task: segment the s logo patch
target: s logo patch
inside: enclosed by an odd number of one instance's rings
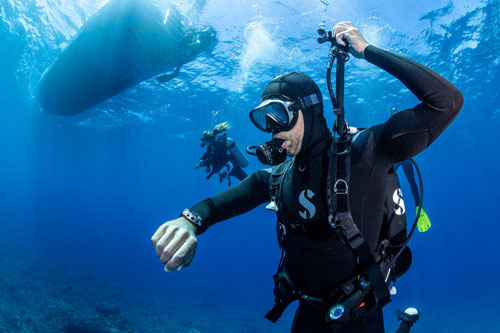
[[[393,200],[396,205],[396,206],[394,209],[395,214],[398,215],[403,215],[405,212],[405,206],[402,192],[400,188],[399,188],[395,190],[393,194]]]
[[[306,209],[298,212],[303,219],[309,219],[313,218],[316,212],[316,208],[313,203],[309,200],[313,198],[315,194],[311,190],[307,189],[302,191],[299,196],[299,203]]]

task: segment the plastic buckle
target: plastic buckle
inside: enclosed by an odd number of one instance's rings
[[[352,249],[356,249],[357,248],[363,244],[364,240],[359,230],[355,227],[353,228],[349,228],[345,230],[346,236],[347,241]]]

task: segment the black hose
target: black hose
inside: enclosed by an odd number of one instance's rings
[[[338,134],[343,139],[347,133],[345,124],[344,103],[344,84],[345,62],[345,58],[340,53],[337,58],[336,75],[336,88],[337,104],[335,108],[337,117],[336,122],[336,130]]]
[[[327,72],[326,76],[328,89],[332,102],[335,119],[334,127],[333,129],[343,140],[347,134],[347,128],[345,120],[344,105],[344,85],[345,63],[348,58],[348,47],[344,47],[332,42],[332,46],[330,50],[329,60],[327,68]],[[331,82],[331,74],[333,63],[337,58],[336,73],[336,89],[334,94]]]
[[[330,97],[332,101],[333,107],[335,110],[337,103],[333,90],[331,82],[331,70],[332,72],[331,64],[333,63],[334,57],[332,57],[330,63],[329,67],[327,69],[327,77],[326,75],[328,89]]]

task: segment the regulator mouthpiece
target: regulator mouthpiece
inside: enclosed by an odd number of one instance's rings
[[[286,150],[281,146],[286,140],[275,138],[265,143],[258,145],[255,150],[257,157],[261,163],[268,165],[277,165],[281,163],[286,160]]]

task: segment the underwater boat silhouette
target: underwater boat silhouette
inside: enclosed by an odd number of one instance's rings
[[[42,108],[49,113],[65,115],[73,115],[92,107],[126,89],[149,78],[156,76],[159,82],[166,82],[177,75],[182,65],[190,61],[203,51],[211,52],[217,41],[215,30],[208,26],[194,28],[188,19],[172,5],[163,16],[159,8],[149,1],[139,0],[112,0],[86,22],[72,41],[60,54],[55,62],[42,76],[38,90],[38,99]],[[173,72],[157,76],[168,71]]]

